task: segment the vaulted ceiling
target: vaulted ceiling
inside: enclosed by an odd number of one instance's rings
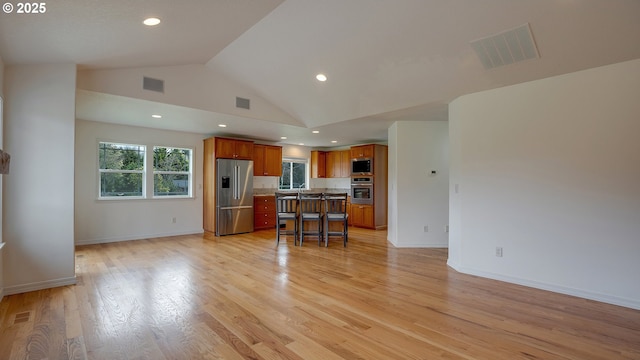
[[[77,118],[212,134],[220,133],[269,141],[317,146],[335,146],[386,139],[388,125],[398,120],[447,120],[447,104],[460,95],[624,61],[640,57],[640,1],[634,0],[322,0],[109,0],[58,0],[47,3],[44,14],[0,13],[0,56],[6,64],[76,63],[79,69],[77,105]],[[486,70],[470,42],[528,24],[540,57]],[[164,94],[151,94],[138,88],[128,90],[127,74],[147,74],[166,80]],[[255,106],[248,110],[234,108],[235,96],[248,97]],[[155,27],[144,27],[142,20],[153,15],[163,21]],[[314,80],[317,73],[327,74],[327,82]],[[150,117],[151,113],[163,113],[161,121]],[[131,86],[142,86],[140,75]],[[223,121],[228,128],[217,127]]]

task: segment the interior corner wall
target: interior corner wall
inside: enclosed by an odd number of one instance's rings
[[[2,179],[4,175],[0,175],[0,301],[2,300],[4,293],[3,259],[4,253],[2,249],[3,245],[3,211],[2,213],[3,205],[3,183]],[[4,124],[3,117],[4,113],[3,106],[3,98],[4,100],[3,92],[4,64],[1,56],[0,58],[0,149],[4,149],[3,138],[3,132]]]
[[[450,135],[453,146],[451,187],[459,191],[451,193],[451,231],[450,265],[463,272],[640,309],[640,288],[637,277],[640,272],[640,243],[638,235],[640,231],[640,128],[640,59],[459,97],[450,104]],[[496,247],[502,247],[503,257],[496,257]]]
[[[388,189],[388,196],[387,205],[388,209],[387,214],[387,240],[395,246],[397,247],[398,236],[397,219],[398,191],[397,182],[398,182],[397,159],[397,149],[399,140],[397,135],[398,131],[398,122],[394,122],[388,129],[388,164],[387,168],[388,174],[387,183]]]
[[[26,65],[6,66],[4,76],[4,140],[5,149],[11,154],[10,175],[3,175],[3,203],[4,207],[3,230],[5,244],[4,251],[4,275],[5,295],[75,283],[74,246],[74,139],[76,66],[72,64]]]
[[[444,121],[398,121],[389,128],[389,184],[388,239],[395,247],[448,247],[448,238],[449,196],[448,192],[449,176],[448,122]]]
[[[0,97],[3,97],[4,91],[3,92],[4,67],[4,63],[2,57],[0,57]]]
[[[86,121],[78,119],[76,123],[75,168],[75,244],[79,245],[191,234],[203,232],[203,201],[202,197],[203,167],[203,135],[198,134]],[[193,148],[193,171],[194,181],[193,198],[171,199],[146,199],[98,200],[98,143],[104,141],[145,145],[147,149],[147,164],[152,164],[152,146]],[[153,193],[153,182],[148,175],[146,186],[149,194]]]

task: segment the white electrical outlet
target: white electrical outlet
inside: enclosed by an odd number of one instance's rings
[[[429,227],[425,225],[424,228],[424,232],[428,232],[429,231]]]
[[[503,248],[501,247],[496,247],[495,253],[496,257],[503,257]]]
[[[177,222],[177,218],[175,217],[172,218],[172,223],[176,224],[175,223]]]
[[[445,225],[445,233],[448,233],[449,231],[449,225]]]

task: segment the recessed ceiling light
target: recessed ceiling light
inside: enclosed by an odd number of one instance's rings
[[[225,124],[219,124],[218,126],[222,128],[224,128],[228,126]]]
[[[317,130],[313,130],[312,132],[313,134],[317,134],[320,132]]]
[[[337,143],[337,140],[332,140],[331,143]]]
[[[297,145],[303,146],[304,144],[305,143],[300,143]]]
[[[282,141],[283,140],[286,140],[288,138],[285,136],[281,136]]]
[[[149,26],[153,26],[158,25],[161,21],[160,19],[153,17],[152,17],[145,19],[143,22],[143,24]]]
[[[316,77],[317,80],[323,82],[327,80],[327,76],[321,73],[319,74],[317,74]]]
[[[151,114],[151,117],[158,119],[162,118],[162,115],[157,114],[153,114],[152,116]]]

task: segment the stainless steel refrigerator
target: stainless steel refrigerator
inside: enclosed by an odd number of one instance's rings
[[[253,161],[246,160],[218,159],[216,165],[216,236],[241,233],[252,232],[254,224],[253,199]]]

